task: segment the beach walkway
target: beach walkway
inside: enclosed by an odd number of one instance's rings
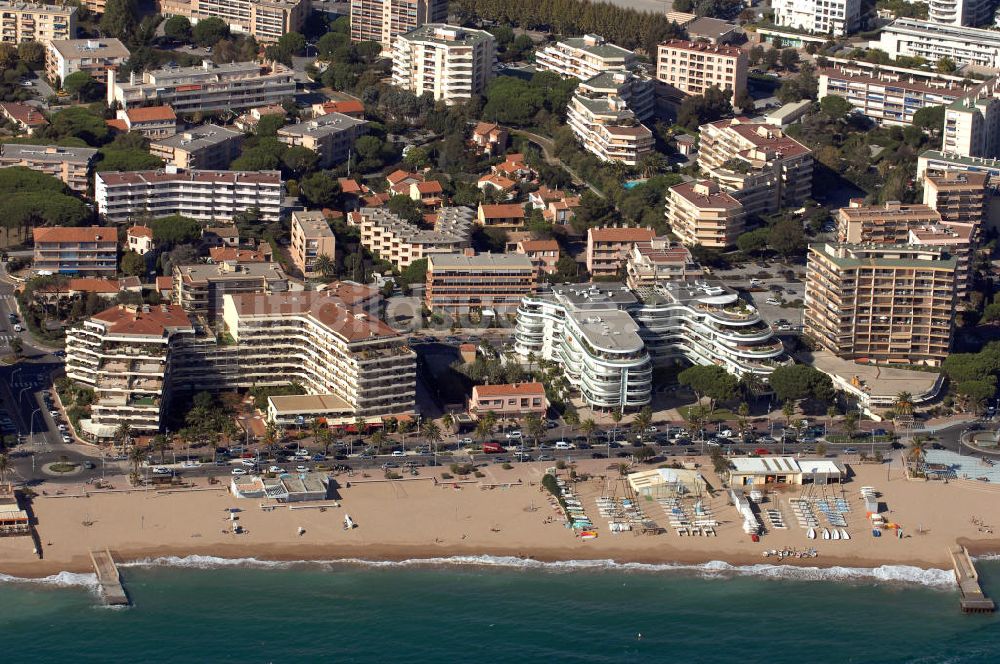
[[[129,601],[121,580],[120,574],[116,564],[109,551],[105,549],[104,551],[89,551],[99,581],[105,602],[109,605],[115,606],[128,605]]]
[[[993,600],[986,596],[980,585],[978,575],[967,549],[962,546],[955,545],[950,547],[949,551],[954,567],[956,578],[961,594],[960,606],[964,613],[982,613],[995,611],[995,604]]]

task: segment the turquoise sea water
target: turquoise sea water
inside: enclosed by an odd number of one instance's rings
[[[128,567],[124,572],[134,607],[122,610],[100,608],[85,576],[62,575],[61,581],[76,585],[5,580],[0,585],[0,631],[5,662],[537,662],[938,662],[971,663],[1000,661],[1000,616],[962,616],[955,591],[937,575],[916,575],[912,570],[884,569],[875,574],[846,571],[795,573],[796,579],[779,579],[780,570],[764,567],[739,571],[716,565],[686,570],[583,567],[529,568],[489,565],[366,565],[342,563],[298,565],[222,565],[189,559],[183,564]],[[982,564],[987,590],[1000,596],[1000,562]]]

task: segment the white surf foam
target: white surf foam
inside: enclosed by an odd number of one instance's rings
[[[952,570],[926,569],[904,565],[884,565],[876,568],[834,567],[828,568],[809,566],[759,564],[740,566],[721,561],[712,561],[702,564],[668,563],[664,564],[622,563],[606,559],[545,562],[509,556],[462,556],[409,559],[398,561],[383,561],[354,558],[330,560],[270,561],[253,558],[227,558],[193,555],[184,557],[171,556],[124,563],[123,567],[155,567],[162,566],[207,569],[246,567],[265,569],[284,569],[303,565],[332,567],[350,565],[378,568],[410,567],[470,566],[565,572],[585,570],[605,571],[626,571],[651,573],[676,572],[694,573],[706,578],[723,578],[737,576],[755,576],[775,579],[809,581],[850,580],[921,586],[936,588],[954,588],[955,578]]]
[[[47,577],[35,578],[29,578],[0,574],[0,583],[36,584],[57,587],[81,587],[96,593],[99,593],[99,584],[96,574],[90,573],[76,573],[64,571]]]

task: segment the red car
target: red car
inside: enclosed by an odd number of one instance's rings
[[[759,456],[764,456],[769,455],[772,453],[770,451],[764,448],[757,448],[754,453]]]

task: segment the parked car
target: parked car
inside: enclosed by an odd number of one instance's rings
[[[231,474],[235,476],[240,476],[247,475],[248,473],[246,469],[237,467],[232,469]]]
[[[566,441],[561,440],[554,443],[554,448],[558,450],[567,450],[574,449],[575,445]]]
[[[483,443],[483,452],[488,454],[501,453],[505,451],[505,449],[499,442],[491,441]]]
[[[519,440],[522,436],[522,432],[519,430],[513,430],[506,433],[506,438],[513,440]]]
[[[308,466],[300,465],[295,468],[296,472],[304,473],[309,471],[309,470]]]
[[[404,457],[406,453],[402,450],[395,450],[391,453],[393,457]]]
[[[280,473],[284,472],[284,469],[279,466],[273,465],[268,468],[268,472],[273,473]]]
[[[173,472],[169,469],[164,467],[154,467],[151,472],[155,475],[169,475]]]
[[[772,297],[765,300],[765,303],[772,306],[780,306],[781,302],[781,301],[776,298]]]

